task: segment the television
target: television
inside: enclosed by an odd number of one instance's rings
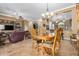
[[[12,25],[5,25],[4,28],[4,30],[14,30],[14,26]]]

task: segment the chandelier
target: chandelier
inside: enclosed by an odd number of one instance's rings
[[[47,8],[46,9],[46,13],[42,13],[42,18],[51,18],[53,16],[53,12],[49,12],[49,7],[47,2],[46,6]]]

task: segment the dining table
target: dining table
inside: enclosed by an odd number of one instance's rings
[[[39,40],[41,40],[43,41],[41,42],[46,41],[54,40],[54,36],[50,35],[39,35],[41,36],[37,36],[38,41]]]

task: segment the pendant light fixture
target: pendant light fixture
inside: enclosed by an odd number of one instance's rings
[[[42,16],[44,18],[51,18],[49,17],[53,16],[53,12],[50,12],[49,10],[49,6],[47,2],[46,7],[46,13],[43,13]]]

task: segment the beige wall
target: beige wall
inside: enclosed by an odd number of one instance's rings
[[[9,21],[13,20],[11,21],[16,20],[18,20],[14,17],[2,15],[0,15],[0,19],[7,20],[11,20]]]
[[[75,6],[77,7],[72,8],[72,29],[73,33],[77,33],[77,30],[79,30],[79,21],[78,23],[79,15],[78,17],[79,12],[79,8],[76,8],[79,7],[78,5]]]
[[[27,30],[29,25],[28,23],[30,22],[26,20],[28,19],[19,20],[14,17],[7,16],[3,15],[0,15],[0,20],[2,20],[7,21],[5,20],[9,21],[12,21],[19,22],[21,27],[25,28],[23,29],[26,30]],[[4,24],[4,23],[3,22],[3,24]]]

